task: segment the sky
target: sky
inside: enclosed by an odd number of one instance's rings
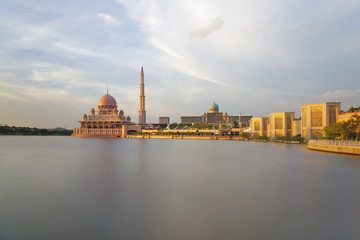
[[[341,101],[343,110],[360,105],[360,2],[356,0],[295,0],[291,1],[277,0],[107,0],[100,1],[89,0],[0,0],[0,124],[46,128],[59,127],[73,128],[78,126],[83,114],[97,107],[98,100],[105,94],[108,84],[110,94],[115,97],[118,105],[134,122],[138,122],[140,69],[144,66],[147,121],[158,122],[158,116],[169,116],[171,122],[180,122],[181,115],[200,115],[208,110],[209,105],[214,101],[219,105],[221,111],[231,115],[250,114],[256,117],[267,116],[273,112],[294,111],[299,117],[301,104],[329,101]]]

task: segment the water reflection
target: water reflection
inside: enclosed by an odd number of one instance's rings
[[[0,239],[7,239],[357,239],[360,235],[357,225],[360,220],[359,195],[360,179],[360,157],[330,154],[308,151],[304,146],[231,141],[208,141],[125,139],[96,139],[56,137],[38,137],[29,139],[25,137],[0,137]]]

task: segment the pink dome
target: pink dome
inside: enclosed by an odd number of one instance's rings
[[[111,94],[107,94],[103,96],[102,96],[99,101],[98,105],[101,106],[105,106],[103,105],[110,106],[114,106],[114,108],[117,104],[115,98],[110,95]]]

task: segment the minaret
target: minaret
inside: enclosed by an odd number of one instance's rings
[[[139,118],[139,125],[145,125],[146,123],[146,116],[145,105],[144,82],[144,78],[143,67],[141,67],[141,71],[140,78],[141,76],[140,91],[140,101]]]

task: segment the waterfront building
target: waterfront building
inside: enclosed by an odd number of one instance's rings
[[[323,128],[329,126],[333,123],[336,123],[341,109],[341,102],[324,102],[322,103],[318,103],[306,104],[301,106],[301,136],[307,140],[315,138],[319,138],[323,136]]]
[[[266,137],[268,136],[268,132],[269,118],[267,117],[260,117],[256,118],[252,118],[251,120],[250,129],[251,127],[251,132],[256,136]]]
[[[181,116],[181,123],[184,124],[191,124],[193,125],[198,124],[202,124],[202,118],[203,120],[202,116]]]
[[[126,137],[128,125],[136,125],[131,120],[130,116],[125,116],[123,109],[118,110],[118,107],[115,98],[108,93],[108,90],[105,95],[100,98],[97,109],[92,108],[89,115],[84,114],[82,120],[79,121],[81,127],[74,129],[73,136],[87,137],[91,136],[104,137],[108,136],[111,137]]]
[[[260,117],[251,119],[251,133],[255,136],[270,137],[268,138],[275,139],[278,137],[292,137],[297,136],[301,134],[301,123],[300,119],[295,119],[295,112],[277,112],[275,113],[270,113],[268,117]]]
[[[295,119],[294,117],[292,124],[292,136],[301,136],[301,118]]]
[[[159,117],[159,124],[162,125],[168,125],[170,122],[170,117]]]
[[[181,123],[184,124],[191,124],[193,125],[198,124],[217,125],[222,124],[229,125],[235,122],[244,127],[249,126],[252,116],[248,115],[240,115],[242,114],[232,116],[227,114],[226,112],[224,113],[219,111],[219,107],[214,101],[209,107],[209,111],[200,116],[181,116]]]
[[[292,137],[293,135],[292,128],[293,130],[293,122],[295,113],[293,112],[279,112],[275,113],[270,113],[269,116],[269,130],[268,134],[269,138],[274,139],[279,136],[281,136]]]
[[[140,91],[140,98],[139,125],[132,122],[130,116],[126,116],[122,109],[118,110],[118,106],[116,101],[114,97],[109,94],[108,89],[105,95],[101,97],[98,103],[97,110],[92,108],[89,115],[85,114],[83,115],[82,120],[78,121],[80,124],[80,128],[75,128],[73,132],[72,136],[81,137],[126,137],[129,131],[140,131],[145,126],[146,122],[145,100],[144,91],[144,79],[143,68],[141,68],[141,72]]]

